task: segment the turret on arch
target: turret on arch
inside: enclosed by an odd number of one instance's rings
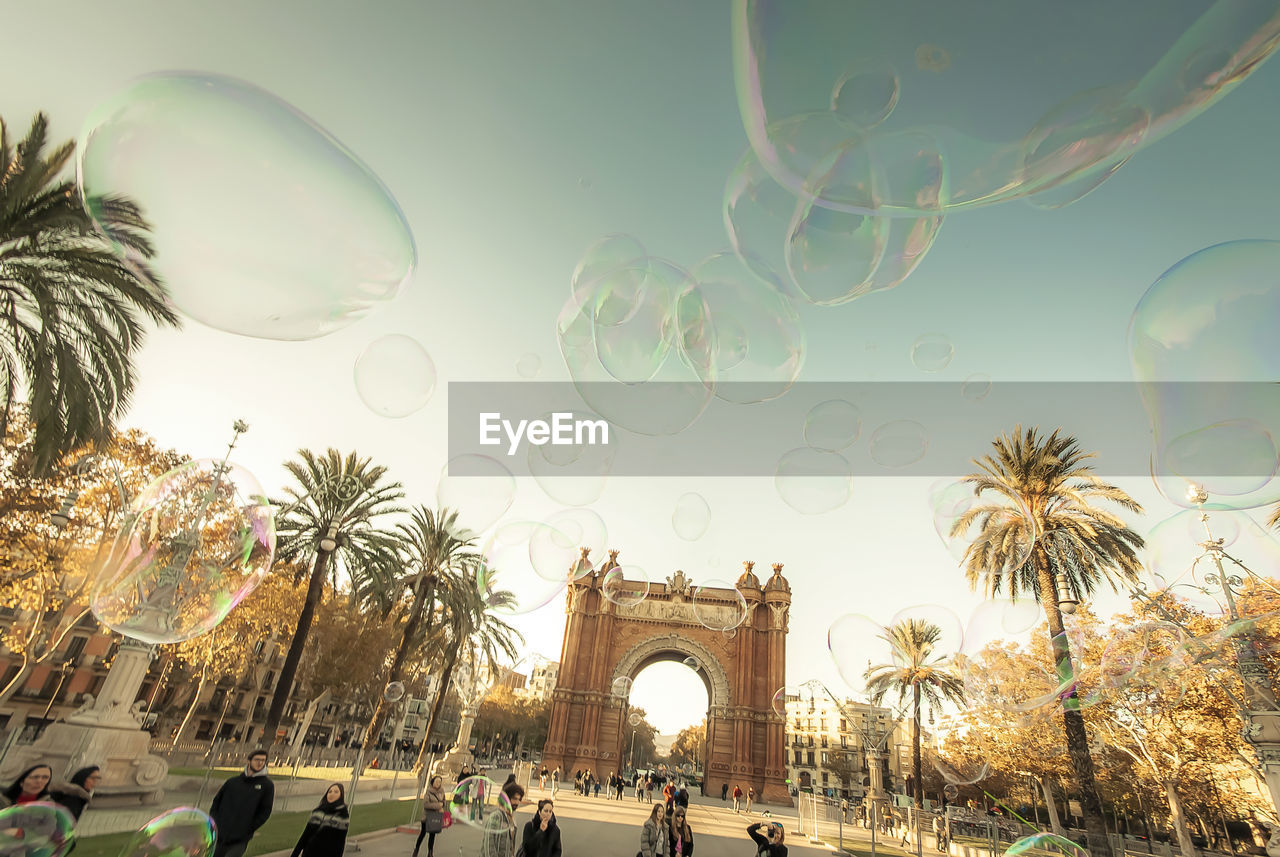
[[[705,768],[707,793],[719,795],[722,784],[753,786],[763,802],[790,805],[792,800],[786,783],[784,719],[772,706],[773,694],[785,685],[785,648],[791,592],[779,562],[773,566],[773,574],[762,586],[748,561],[734,589],[702,589],[695,611],[693,582],[679,570],[664,583],[649,584],[647,597],[625,607],[603,596],[604,575],[617,566],[617,551],[610,551],[610,559],[596,570],[570,583],[566,600],[567,620],[557,685],[552,697],[549,728],[542,764],[569,774],[584,767],[601,776],[626,767],[626,698],[611,694],[615,680],[633,677],[657,661],[694,659],[709,694]],[[625,580],[620,588],[640,591],[645,583]],[[745,599],[745,617],[736,594]],[[731,631],[722,630],[742,618]]]

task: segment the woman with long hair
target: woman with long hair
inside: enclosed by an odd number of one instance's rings
[[[339,783],[333,783],[328,788],[322,800],[312,813],[290,857],[342,857],[345,850],[349,823],[349,811],[345,802],[344,787]]]
[[[433,857],[434,844],[437,834],[443,830],[443,815],[445,800],[445,794],[443,788],[443,777],[439,775],[433,775],[430,780],[423,797],[422,817],[420,823],[420,831],[413,850],[413,857],[418,857],[420,847],[424,836],[428,838],[428,857]]]
[[[755,843],[757,847],[757,857],[787,857],[787,848],[784,843],[785,833],[783,825],[777,822],[763,822],[753,824],[747,828],[747,833]],[[759,832],[759,828],[765,828],[764,833]]]
[[[97,784],[101,778],[100,767],[95,765],[82,768],[76,771],[67,783],[57,783],[50,788],[50,799],[66,808],[78,821],[91,800]]]
[[[687,806],[676,805],[672,813],[669,831],[669,845],[668,854],[672,857],[690,857],[693,853],[693,833],[687,819]]]
[[[663,803],[654,803],[649,817],[642,828],[639,857],[668,857],[668,832],[665,820],[665,808]]]
[[[46,800],[49,798],[49,785],[52,775],[52,770],[48,764],[36,764],[21,772],[11,785],[0,794],[0,808],[27,803]]]
[[[555,818],[553,800],[543,799],[538,801],[536,814],[524,827],[521,846],[517,853],[525,857],[561,857],[561,835]]]

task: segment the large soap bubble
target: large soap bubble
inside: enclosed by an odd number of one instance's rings
[[[28,857],[59,857],[67,852],[74,844],[74,832],[75,820],[65,808],[54,803],[42,801],[11,806],[0,810],[0,854]]]
[[[480,828],[487,831],[504,819],[509,820],[513,810],[510,802],[499,784],[484,776],[473,776],[461,780],[448,795],[446,807],[452,816],[454,822]]]
[[[201,810],[193,807],[176,807],[154,818],[136,832],[120,853],[120,857],[205,857],[212,852],[216,838],[216,829],[211,817]]]
[[[437,377],[435,365],[426,349],[417,341],[405,335],[389,335],[377,338],[367,346],[357,359],[353,371],[356,390],[361,399],[376,415],[391,418],[403,418],[415,413],[427,404],[435,388]]]
[[[1280,541],[1246,513],[1237,511],[1218,511],[1208,512],[1193,509],[1181,511],[1158,523],[1147,536],[1143,553],[1151,588],[1156,592],[1167,594],[1209,615],[1221,616],[1230,612],[1230,605],[1223,587],[1223,571],[1227,578],[1248,576],[1246,569],[1260,576],[1270,575],[1280,564]]]
[[[734,0],[731,26],[738,105],[752,148],[770,174],[791,191],[837,211],[923,214],[1021,197],[1072,185],[1064,200],[1079,196],[1140,148],[1179,127],[1239,83],[1277,47],[1280,21],[1270,4],[1244,5],[1226,0],[1195,0],[1172,7],[1161,0],[1135,0],[1119,17],[1112,2],[1093,0],[1074,4],[1069,17],[1051,0],[999,0],[974,6],[910,0],[886,4],[870,0]],[[820,163],[863,149],[867,180],[819,187],[812,178]],[[914,171],[919,180],[873,181],[884,158],[907,162],[921,153],[918,137],[929,137],[936,167]]]
[[[1280,399],[1274,384],[1280,376],[1280,339],[1275,336],[1275,319],[1280,317],[1280,241],[1237,241],[1216,245],[1192,254],[1164,273],[1144,294],[1133,312],[1128,337],[1132,366],[1154,434],[1153,473],[1157,486],[1169,501],[1188,508],[1201,502],[1187,491],[1193,482],[1208,492],[1207,508],[1250,509],[1280,501],[1280,480],[1274,478],[1280,465],[1276,439],[1280,429]]]
[[[149,643],[179,643],[212,630],[230,611],[255,589],[270,569],[275,549],[274,513],[255,477],[243,468],[224,461],[202,459],[186,463],[150,482],[132,503],[91,594],[90,607],[99,621],[116,632]]]
[[[745,597],[733,584],[725,580],[709,580],[695,588],[692,598],[695,617],[700,624],[711,630],[725,632],[734,630],[746,620],[748,610]]]
[[[929,498],[935,530],[952,557],[961,564],[974,557],[978,562],[978,568],[993,572],[1010,573],[1019,568],[1029,559],[1037,537],[1037,527],[1032,513],[1022,501],[991,491],[976,496],[971,482],[943,480],[937,482],[931,487]]]
[[[173,303],[187,316],[222,331],[276,340],[308,340],[341,329],[397,295],[415,267],[416,251],[407,221],[388,189],[352,152],[289,104],[250,84],[220,75],[175,73],[143,78],[98,106],[86,121],[77,147],[79,184],[91,214],[103,224],[104,198],[121,194],[138,203],[154,228],[154,266],[167,283]]]
[[[493,526],[509,509],[515,497],[517,486],[515,478],[504,464],[490,457],[476,454],[468,454],[454,457],[442,468],[436,491],[436,499],[441,508],[447,507],[460,512],[460,525],[475,532],[482,532]]]
[[[564,567],[559,576],[553,579],[539,575],[534,568],[531,559],[531,538],[541,525],[516,523],[509,523],[498,527],[486,542],[482,550],[484,558],[483,574],[485,587],[511,593],[510,600],[492,604],[493,613],[505,617],[524,615],[543,608],[563,592],[569,580],[568,566]]]

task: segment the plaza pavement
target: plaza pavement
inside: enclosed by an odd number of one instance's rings
[[[641,828],[651,809],[651,804],[637,802],[633,791],[629,788],[621,802],[600,797],[584,797],[562,788],[555,797],[557,822],[561,830],[563,857],[633,857],[639,849]],[[828,857],[832,849],[810,844],[807,838],[795,834],[796,809],[754,806],[751,814],[734,814],[731,803],[691,794],[688,819],[694,832],[695,857],[753,857],[757,850],[745,832],[748,825],[761,820],[760,809],[767,809],[786,826],[789,855],[796,857]],[[415,833],[382,832],[357,837],[359,857],[410,857],[416,837]],[[435,857],[476,857],[480,849],[480,832],[460,823],[437,835]],[[549,790],[541,791],[535,781],[516,817],[517,828],[522,831],[525,823],[532,818],[538,799],[551,796]],[[426,857],[426,841],[420,857]],[[356,850],[349,845],[347,853],[352,854]]]

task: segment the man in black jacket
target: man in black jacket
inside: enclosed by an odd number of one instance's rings
[[[269,818],[273,810],[274,784],[266,774],[267,752],[256,749],[248,758],[245,770],[225,781],[213,799],[209,814],[217,826],[217,842],[212,857],[242,857],[252,836]]]

